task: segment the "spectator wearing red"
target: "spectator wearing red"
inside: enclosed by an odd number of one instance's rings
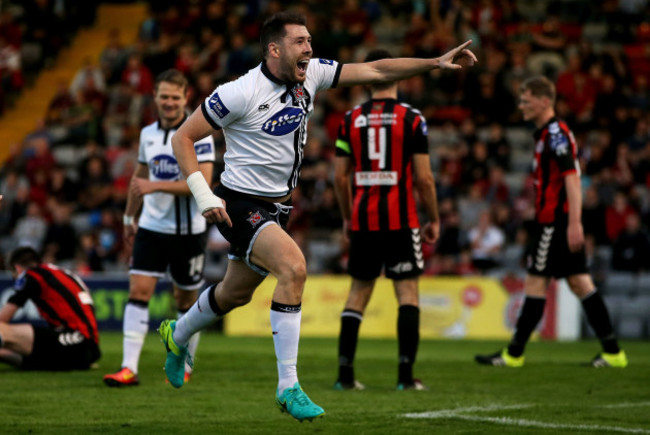
[[[625,229],[627,217],[636,213],[635,209],[630,205],[626,196],[623,192],[619,191],[614,196],[613,203],[606,208],[605,218],[607,235],[610,241],[611,242],[615,241],[623,230]]]
[[[152,75],[148,68],[143,65],[141,56],[138,54],[133,54],[129,56],[127,65],[122,74],[122,83],[128,86],[135,94],[142,95],[150,95],[153,91],[153,80]]]

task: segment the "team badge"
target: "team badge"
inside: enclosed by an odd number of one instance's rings
[[[301,101],[305,99],[306,97],[304,88],[300,85],[296,85],[292,90],[295,98],[297,101]]]
[[[253,227],[254,228],[262,221],[262,217],[258,210],[255,213],[251,215],[246,219]]]

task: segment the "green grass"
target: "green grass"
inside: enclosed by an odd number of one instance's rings
[[[599,345],[594,341],[571,343],[534,342],[528,347],[526,367],[519,369],[482,367],[473,363],[473,354],[494,351],[505,343],[460,341],[425,341],[421,343],[416,373],[431,389],[427,391],[395,392],[397,346],[394,340],[361,340],[357,354],[356,375],[367,387],[366,391],[339,392],[331,390],[336,374],[336,339],[306,339],[301,340],[299,371],[301,383],[314,401],[325,408],[327,416],[312,423],[299,423],[276,409],[273,398],[277,381],[272,338],[230,338],[211,333],[202,335],[193,380],[178,391],[164,383],[163,347],[152,333],[148,338],[140,362],[140,386],[120,389],[105,387],[101,379],[104,374],[119,368],[121,360],[121,334],[105,332],[102,336],[103,357],[99,369],[68,373],[20,372],[6,366],[0,366],[0,434],[79,433],[125,434],[198,433],[252,434],[272,433],[373,434],[457,433],[470,434],[497,433],[501,434],[600,433],[650,433],[650,347],[647,342],[624,342],[631,365],[625,369],[593,369],[578,366],[598,353]],[[403,414],[491,406],[497,409],[472,410],[430,418],[405,418]]]

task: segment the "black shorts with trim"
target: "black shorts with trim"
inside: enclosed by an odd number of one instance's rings
[[[268,271],[250,262],[250,255],[254,242],[263,228],[272,224],[277,224],[285,231],[289,219],[291,207],[291,199],[281,203],[273,203],[256,198],[244,193],[234,191],[220,184],[215,190],[215,194],[226,202],[226,210],[231,220],[233,226],[229,227],[224,223],[217,223],[217,227],[225,239],[230,243],[229,258],[245,261],[248,266],[255,271],[262,275],[267,275]]]
[[[32,353],[22,359],[21,369],[28,370],[50,370],[55,371],[78,370],[85,370],[90,368],[91,364],[100,358],[101,353],[97,343],[83,336],[79,331],[67,330],[58,331],[48,327],[34,326],[34,341]]]
[[[584,247],[576,252],[571,252],[569,248],[567,236],[567,224],[561,223],[556,223],[549,225],[537,224],[533,229],[528,247],[526,256],[527,266],[527,271],[531,275],[560,278],[574,275],[587,273],[586,258]]]
[[[195,289],[200,287],[204,284],[203,274],[205,263],[205,251],[207,244],[207,232],[191,235],[177,235],[160,233],[139,227],[135,237],[131,264],[130,269],[131,273],[140,273],[163,277],[168,269],[172,279],[177,286],[188,289]]]
[[[353,278],[363,280],[373,280],[381,274],[382,268],[385,268],[385,274],[388,279],[398,280],[416,277],[422,274],[424,263],[422,253],[421,238],[419,229],[405,229],[407,230],[384,231],[353,231],[350,235],[350,248],[348,268],[348,272]]]

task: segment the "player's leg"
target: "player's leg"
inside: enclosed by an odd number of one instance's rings
[[[424,263],[422,255],[421,237],[418,229],[397,231],[389,231],[386,237],[386,245],[390,247],[386,252],[386,277],[392,280],[398,304],[398,320],[397,324],[398,340],[398,379],[397,390],[415,389],[420,390],[426,389],[422,382],[413,378],[413,369],[419,344],[419,305],[418,278],[422,274]]]
[[[253,246],[250,257],[250,262],[267,270],[277,278],[277,283],[273,296],[270,315],[278,367],[279,378],[278,389],[282,391],[293,386],[298,381],[296,368],[301,317],[301,306],[302,294],[306,277],[306,264],[305,259],[300,249],[292,238],[279,225],[268,225],[259,234]]]
[[[0,362],[8,364],[15,367],[20,367],[21,363],[22,365],[23,356],[13,351],[4,348],[0,348]]]
[[[353,277],[349,294],[343,311],[341,314],[341,323],[338,348],[338,376],[334,388],[339,390],[358,389],[364,389],[363,385],[356,380],[354,369],[354,360],[358,341],[359,329],[363,319],[363,314],[372,294],[375,283],[375,279],[364,280]]]
[[[124,310],[123,325],[123,358],[120,370],[104,376],[104,382],[109,386],[131,386],[139,384],[138,373],[139,359],[145,339],[149,329],[149,314],[148,305],[159,279],[164,278],[169,260],[169,249],[166,245],[166,235],[140,228],[135,237],[132,258],[132,262],[129,273],[129,298]]]
[[[278,225],[271,224],[262,228],[254,242],[249,259],[251,263],[268,271],[278,279],[272,301],[270,317],[278,370],[278,386],[276,394],[276,403],[281,409],[299,420],[310,419],[323,415],[325,411],[313,402],[303,391],[298,381],[297,370],[297,361],[300,333],[302,293],[306,279],[306,262],[301,250],[292,238]]]
[[[204,285],[205,251],[207,243],[207,233],[200,234],[176,236],[172,250],[169,269],[173,284],[173,294],[178,312],[177,318],[180,319],[196,301],[200,290]],[[191,336],[187,346],[191,361],[194,360],[200,337],[200,331]],[[192,373],[193,367],[186,361],[185,366],[185,381],[189,380]]]
[[[420,339],[419,330],[420,313],[419,308],[418,278],[407,278],[409,279],[393,280],[395,292],[398,302],[398,321],[397,326],[399,358],[398,369],[398,389],[425,389],[424,385],[413,377],[413,366],[415,362]]]
[[[264,280],[265,276],[254,271],[242,261],[230,259],[228,264],[224,280],[217,285],[210,286],[200,294],[197,300],[190,308],[178,321],[166,320],[161,323],[159,331],[167,350],[167,357],[165,365],[166,374],[173,387],[180,388],[184,383],[185,363],[192,361],[188,359],[188,343],[193,335],[215,322],[233,308],[243,305],[250,301],[255,288]]]
[[[363,389],[363,385],[356,380],[353,366],[358,340],[360,326],[363,320],[363,314],[372,294],[376,279],[380,275],[384,262],[384,254],[387,244],[383,237],[377,233],[372,233],[355,231],[350,234],[350,248],[348,266],[348,272],[352,278],[350,292],[341,316],[341,325],[339,337],[338,358],[339,363],[337,380],[334,385],[334,389]]]
[[[104,382],[109,386],[133,386],[139,384],[138,372],[139,360],[145,339],[149,329],[149,315],[148,304],[154,292],[159,277],[131,273],[129,280],[129,298],[125,306],[123,321],[123,357],[120,371],[104,375]]]
[[[190,307],[196,302],[198,295],[198,289],[188,290],[180,288],[175,284],[173,286],[173,293],[177,309],[177,319],[179,319],[186,314]],[[191,358],[193,361],[195,359],[196,351],[200,338],[200,331],[194,334],[193,334],[188,343],[188,351]],[[185,365],[185,382],[187,382],[191,376],[193,369],[194,368],[187,363]]]
[[[528,274],[526,278],[525,283],[525,298],[517,320],[513,336],[507,348],[493,354],[487,355],[476,355],[475,360],[481,364],[498,366],[521,367],[524,363],[524,359],[523,355],[525,347],[532,333],[543,316],[546,300],[546,291],[549,281],[549,277]]]
[[[568,276],[567,282],[572,292],[580,299],[588,321],[602,344],[603,351],[594,358],[590,365],[597,367],[626,367],[628,362],[625,353],[620,348],[610,318],[608,310],[601,295],[597,290],[590,275],[586,273]]]
[[[34,343],[34,330],[32,324],[11,324],[0,322],[0,361],[19,367],[22,362],[23,357],[32,354]]]

